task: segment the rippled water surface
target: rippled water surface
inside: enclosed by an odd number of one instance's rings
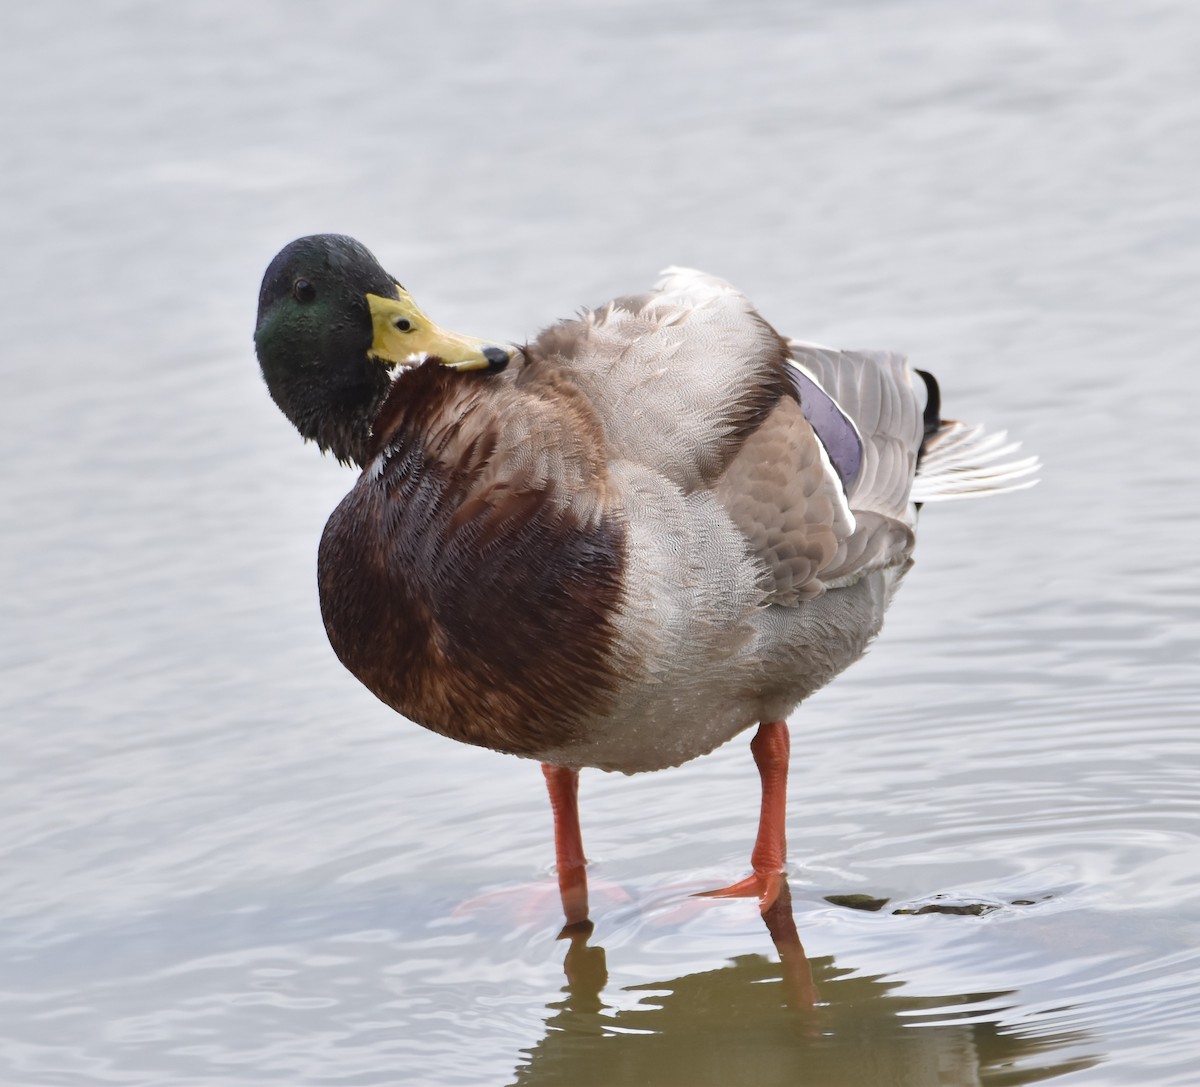
[[[1200,352],[1200,17],[1191,3],[794,3],[230,4],[26,4],[6,14],[0,188],[4,613],[0,743],[0,1084],[20,1086],[112,1084],[906,1084],[1194,1084],[1200,1076],[1200,589],[1198,585]],[[743,875],[757,812],[757,778],[743,738],[683,769],[631,779],[584,773],[582,809],[594,880],[591,943],[556,941],[549,817],[536,765],[454,745],[399,720],[351,680],[324,643],[313,573],[321,525],[353,477],[300,444],[261,386],[249,341],[261,270],[282,243],[318,229],[361,236],[447,326],[516,340],[578,306],[646,285],[668,262],[695,264],[737,282],[784,331],[826,343],[901,348],[939,376],[949,413],[1009,428],[1045,461],[1041,487],[1002,499],[927,508],[914,568],[871,655],[793,716],[791,915],[686,894]]]

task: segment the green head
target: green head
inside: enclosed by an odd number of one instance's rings
[[[363,244],[342,235],[313,235],[291,242],[269,264],[260,290],[255,343],[260,366],[272,398],[305,439],[312,440],[344,462],[364,463],[372,421],[389,392],[396,368],[431,358],[458,369],[502,370],[511,359],[512,350],[442,330],[431,322]]]

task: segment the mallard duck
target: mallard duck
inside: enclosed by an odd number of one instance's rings
[[[521,348],[438,329],[362,244],[349,237],[319,234],[292,242],[270,262],[261,289],[254,343],[269,393],[303,437],[362,472],[325,527],[319,550],[319,593],[328,639],[341,662],[373,693],[406,718],[455,740],[540,761],[553,805],[559,887],[568,924],[587,919],[585,858],[577,813],[578,772],[585,767],[632,773],[665,769],[699,757],[757,724],[750,746],[763,782],[751,876],[711,894],[756,897],[765,910],[778,894],[784,865],[789,713],[864,653],[911,561],[920,503],[1029,486],[1036,458],[1013,460],[1003,435],[940,419],[938,384],[895,353],[834,350],[783,338],[729,283],[691,269],[669,268],[650,292],[620,298],[550,327]]]

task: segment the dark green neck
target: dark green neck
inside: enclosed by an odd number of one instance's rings
[[[305,439],[315,442],[323,452],[330,452],[342,463],[364,466],[368,455],[372,424],[391,387],[390,375],[381,366],[372,366],[363,376],[373,378],[356,387],[331,389],[323,382],[305,380],[307,375],[293,371],[283,383],[275,384],[268,380],[268,386],[273,399]]]

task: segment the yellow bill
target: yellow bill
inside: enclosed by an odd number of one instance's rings
[[[503,370],[511,361],[514,350],[485,340],[469,337],[442,329],[434,323],[420,310],[406,290],[397,284],[398,297],[393,299],[374,294],[366,295],[372,319],[374,336],[369,353],[372,357],[398,365],[411,365],[428,357],[436,357],[442,364],[457,370]]]

